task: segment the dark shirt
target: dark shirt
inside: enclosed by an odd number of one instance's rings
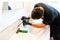
[[[50,25],[51,31],[51,36],[55,34],[53,33],[59,33],[60,31],[58,32],[56,31],[60,30],[60,13],[54,8],[47,4],[40,3],[40,6],[44,8],[45,12],[44,13],[43,23],[49,25]],[[59,28],[59,29],[58,30],[58,28]]]

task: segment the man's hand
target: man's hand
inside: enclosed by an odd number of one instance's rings
[[[29,23],[29,20],[25,20],[24,22],[23,20],[23,25],[32,25],[32,23]]]

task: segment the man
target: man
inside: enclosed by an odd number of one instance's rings
[[[51,35],[50,33],[51,38],[55,38],[52,40],[60,40],[60,13],[54,8],[46,4],[42,3],[37,3],[34,7],[34,9],[32,11],[31,18],[34,19],[38,19],[42,18],[43,20],[43,22],[39,24],[35,24],[27,22],[25,22],[25,23],[33,26],[39,28],[41,28],[47,25],[51,25],[50,26],[51,33],[50,31]]]

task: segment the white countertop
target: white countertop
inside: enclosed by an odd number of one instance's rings
[[[18,34],[14,33],[9,39],[10,40],[50,40],[50,30],[49,25],[48,27],[40,30],[39,32],[35,33],[30,32],[26,33],[23,33],[19,32]]]
[[[10,25],[17,21],[19,20],[17,19],[19,19],[23,16],[27,16],[28,15],[25,9],[19,9],[21,10],[17,10],[5,11],[6,12],[2,13],[0,23],[0,31],[1,31],[6,28]]]

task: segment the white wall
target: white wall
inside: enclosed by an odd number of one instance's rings
[[[60,5],[58,4],[60,4],[59,0],[41,0],[43,1],[39,0],[34,0],[36,1],[32,0],[27,1],[29,0],[25,1],[21,1],[13,2],[8,2],[12,9],[14,10],[19,9],[26,8],[28,13],[31,14],[31,12],[33,8],[36,3],[40,3],[40,2],[48,4],[54,7],[59,11],[60,11]]]

